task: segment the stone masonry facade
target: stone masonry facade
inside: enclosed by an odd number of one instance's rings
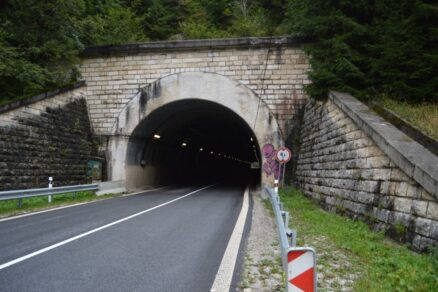
[[[381,231],[402,242],[407,242],[414,250],[423,251],[438,242],[438,157],[369,111],[367,107],[346,93],[331,93],[327,102],[308,100],[303,88],[308,82],[309,60],[302,48],[303,42],[289,37],[206,40],[170,41],[128,45],[95,47],[87,48],[82,57],[81,72],[85,81],[71,88],[37,96],[0,107],[0,190],[6,190],[47,186],[47,176],[54,176],[55,186],[86,183],[89,179],[86,174],[86,165],[89,159],[99,159],[97,150],[106,150],[105,139],[96,139],[110,136],[120,114],[124,108],[142,88],[168,75],[186,72],[205,72],[219,74],[244,84],[265,102],[280,125],[285,140],[299,156],[294,158],[295,180],[306,194],[319,202],[326,209],[364,220],[376,230]],[[293,139],[301,128],[300,141]]]
[[[394,163],[376,144],[372,139],[353,122],[330,98],[327,102],[310,101],[306,106],[301,133],[301,145],[296,174],[297,183],[306,194],[319,202],[326,209],[364,220],[372,226],[374,230],[382,231],[397,240],[408,243],[414,250],[425,251],[429,245],[438,245],[438,204],[436,195],[427,191],[398,167]]]
[[[310,69],[308,57],[302,49],[301,44],[288,38],[247,38],[245,39],[205,40],[170,42],[159,42],[135,45],[100,47],[89,48],[85,51],[81,68],[82,76],[87,81],[86,95],[93,127],[97,135],[110,135],[113,126],[119,114],[123,108],[138,92],[140,88],[168,75],[183,72],[208,72],[220,74],[240,82],[252,90],[266,102],[278,121],[285,135],[297,122],[297,114],[304,106],[308,99],[303,90],[303,86],[309,83],[307,73]]]
[[[0,107],[0,191],[7,190],[47,187],[49,175],[53,177],[55,186],[82,184],[89,182],[87,175],[87,161],[97,153],[97,146],[94,142],[91,126],[87,110],[87,105],[83,93],[83,87],[47,97],[37,98],[35,102],[14,108],[9,105]],[[7,109],[6,113],[1,111]]]

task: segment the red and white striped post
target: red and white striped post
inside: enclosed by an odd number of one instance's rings
[[[306,247],[292,247],[288,249],[287,256],[288,265],[287,276],[287,292],[313,292],[317,290],[316,271],[316,254],[314,249]]]

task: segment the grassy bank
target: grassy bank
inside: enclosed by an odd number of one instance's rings
[[[415,126],[423,132],[433,138],[438,140],[438,104],[428,103],[423,103],[413,104],[405,102],[398,101],[388,98],[383,98],[378,100],[378,103],[382,106],[394,112],[404,119],[408,122]]]
[[[395,243],[387,239],[383,234],[372,232],[366,224],[334,214],[323,211],[299,191],[293,188],[287,188],[281,191],[281,197],[285,207],[292,213],[291,225],[298,230],[298,246],[312,246],[316,248],[318,256],[318,274],[325,273],[323,278],[327,283],[317,283],[323,292],[325,288],[337,290],[345,282],[351,280],[352,291],[435,291],[438,286],[438,254],[423,255],[417,254],[409,250],[404,246]],[[334,272],[327,276],[325,270],[331,270]],[[336,279],[348,279],[336,281]],[[331,281],[326,280],[331,277]],[[337,264],[333,265],[337,260]]]
[[[84,202],[99,200],[117,196],[117,195],[112,194],[100,196],[96,196],[93,192],[89,191],[85,191],[83,192],[78,192],[75,197],[74,193],[57,195],[52,197],[52,203],[48,203],[48,199],[47,196],[36,197],[26,198],[22,199],[21,207],[19,207],[19,203],[17,199],[13,200],[0,201],[0,217],[7,217],[41,210],[48,209],[61,206]]]

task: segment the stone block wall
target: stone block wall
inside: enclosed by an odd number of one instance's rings
[[[354,113],[354,107],[348,107],[358,102],[339,94],[332,94],[327,102],[319,102],[312,100],[306,105],[301,133],[301,147],[297,163],[296,181],[305,194],[320,202],[324,208],[366,221],[377,231],[383,231],[394,239],[407,243],[416,251],[425,251],[427,247],[438,243],[438,203],[435,188],[436,181],[435,174],[438,167],[438,158],[422,147],[417,151],[417,157],[403,159],[393,154],[394,150],[390,150],[392,133],[388,124],[385,138],[387,145],[379,145],[374,141],[380,132],[373,130],[374,124],[381,126],[386,122],[363,109]],[[421,171],[422,166],[431,177],[428,181],[416,180],[413,172]],[[431,164],[431,171],[416,162],[419,157],[427,158]],[[351,114],[368,115],[359,123],[350,118]],[[401,169],[410,162],[416,170],[408,173]],[[343,109],[337,105],[349,105]],[[415,142],[406,140],[407,143],[415,144]],[[406,147],[403,152],[409,152]]]
[[[305,105],[307,98],[303,90],[303,86],[309,83],[307,73],[310,69],[309,59],[301,47],[301,43],[289,38],[243,38],[241,39],[197,40],[156,42],[133,45],[95,47],[87,48],[84,54],[81,72],[87,83],[86,95],[93,126],[97,135],[109,135],[118,115],[126,104],[138,93],[139,89],[167,75],[183,72],[208,72],[220,74],[240,82],[252,90],[266,102],[274,114],[286,137],[289,129],[297,122],[297,114]]]
[[[86,172],[87,162],[96,152],[96,147],[93,141],[93,136],[87,110],[87,105],[80,88],[71,91],[45,98],[37,102],[3,112],[0,116],[0,191],[6,190],[47,187],[49,175],[53,177],[55,186],[82,184],[89,182]]]

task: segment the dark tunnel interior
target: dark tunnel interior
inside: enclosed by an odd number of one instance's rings
[[[259,184],[261,179],[260,162],[260,152],[257,140],[252,130],[244,120],[234,112],[223,106],[213,102],[192,99],[174,102],[161,107],[154,111],[139,124],[130,138],[127,154],[127,166],[140,166],[145,172],[141,175],[153,177],[150,184],[157,185],[172,184],[228,182],[247,182],[253,184]]]

